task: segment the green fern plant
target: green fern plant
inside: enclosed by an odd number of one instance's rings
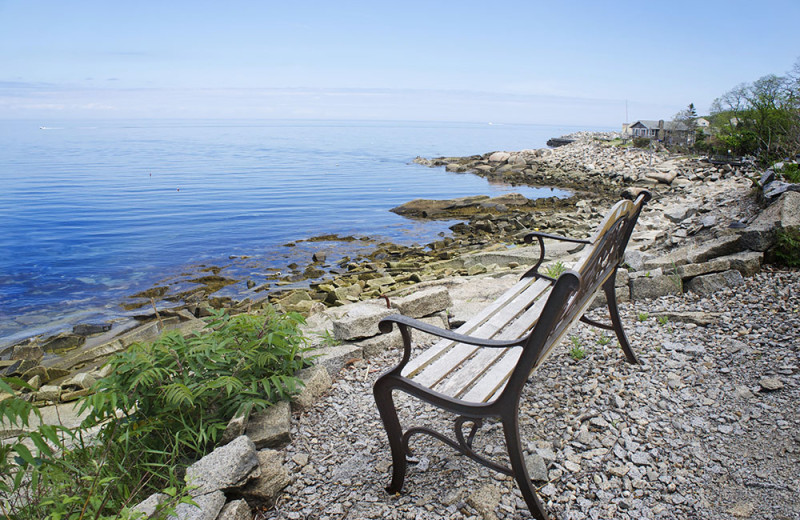
[[[213,315],[209,324],[209,332],[184,339],[178,332],[168,334],[151,344],[136,344],[110,360],[111,375],[99,381],[93,394],[82,399],[80,411],[89,413],[82,426],[86,428],[100,426],[99,439],[112,445],[111,461],[118,461],[127,453],[138,453],[136,481],[143,479],[148,483],[142,490],[144,496],[176,481],[175,469],[204,455],[218,442],[230,419],[241,408],[262,409],[299,391],[303,383],[294,374],[309,363],[301,356],[307,350],[306,341],[298,329],[303,320],[299,314],[278,314],[271,310],[264,316],[243,314],[231,317],[222,310]],[[122,468],[118,467],[99,474],[103,478],[115,474]]]
[[[130,507],[158,490],[169,497],[153,518],[165,518],[174,512],[174,506],[191,500],[182,478],[183,468],[213,448],[231,416],[240,408],[262,408],[293,394],[302,386],[294,374],[308,363],[302,358],[307,343],[298,330],[303,318],[297,314],[279,315],[271,311],[265,316],[240,315],[232,317],[220,311],[210,320],[210,332],[187,339],[176,333],[168,334],[152,344],[137,344],[110,360],[111,374],[94,385],[96,393],[81,400],[79,411],[88,413],[81,427],[74,431],[58,425],[29,426],[41,413],[15,390],[33,390],[22,379],[0,378],[0,420],[23,433],[0,444],[0,517],[12,520],[42,519],[47,520],[133,518]],[[89,435],[90,427],[100,431]]]

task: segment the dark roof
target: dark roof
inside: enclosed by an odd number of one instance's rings
[[[671,131],[688,131],[689,129],[684,123],[675,121],[664,121],[664,130]],[[659,128],[659,120],[639,120],[629,126],[632,128],[637,126],[655,130]]]

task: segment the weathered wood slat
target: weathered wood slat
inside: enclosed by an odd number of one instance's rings
[[[447,395],[457,396],[473,385],[483,386],[486,373],[500,358],[505,357],[507,349],[485,348],[479,348],[479,352],[455,370],[445,381],[433,388]],[[522,337],[532,329],[539,317],[544,306],[549,290],[542,292],[529,308],[514,321],[505,326],[497,335],[497,339],[516,339]],[[500,383],[491,378],[486,384],[490,386],[495,386]],[[503,374],[504,379],[508,374]],[[478,379],[482,380],[477,383]],[[509,370],[513,368],[513,364]]]
[[[487,320],[492,317],[497,310],[507,304],[508,302],[517,298],[532,285],[537,281],[532,278],[526,278],[518,282],[491,304],[486,307],[455,330],[458,333],[468,335],[475,335],[475,330]],[[454,344],[448,340],[442,340],[428,348],[410,361],[407,365],[403,372],[404,376],[409,377],[413,376],[419,369],[437,358]]]
[[[460,397],[464,400],[478,402],[486,402],[498,398],[500,394],[503,390],[510,374],[516,365],[518,358],[521,353],[521,349],[515,358],[505,358],[500,362],[494,365],[484,376],[481,380],[480,385],[476,385]],[[532,368],[531,373],[535,371],[549,356],[553,350],[569,332],[578,320],[573,320],[571,324],[560,334],[542,354],[539,363]],[[594,299],[592,296],[578,315],[582,315]],[[495,389],[490,392],[493,387]]]
[[[495,339],[500,331],[525,311],[528,306],[550,287],[550,283],[545,280],[539,280],[533,284],[518,297],[508,302],[474,331],[472,335],[476,337],[488,339]],[[434,385],[476,352],[481,347],[451,342],[451,346],[434,360],[416,371],[411,377],[417,382],[429,387]],[[514,335],[506,338],[515,339]]]
[[[474,385],[470,388],[464,388],[460,394],[456,396],[466,401],[473,402],[486,402],[493,398],[503,390],[510,374],[516,365],[522,352],[522,347],[516,347],[508,350],[504,356],[488,369],[479,383]]]
[[[505,349],[488,349],[446,341],[438,343],[438,355],[427,363],[420,363],[411,379],[444,394],[473,402],[484,402],[500,394],[521,353],[518,348],[512,353]],[[517,339],[531,330],[537,321],[549,293],[550,284],[540,279],[538,284],[531,284],[520,292],[515,290],[520,284],[516,285],[505,294],[511,298],[502,298],[503,305],[494,306],[491,315],[482,315],[478,323],[471,326],[470,335],[492,339]],[[579,271],[589,255],[583,254],[574,267]],[[544,360],[558,342],[554,342],[543,356]]]

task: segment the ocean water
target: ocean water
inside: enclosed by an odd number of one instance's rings
[[[456,156],[544,147],[546,139],[581,129],[568,127],[466,123],[323,121],[145,121],[0,121],[0,346],[36,333],[57,331],[74,323],[110,319],[127,314],[119,304],[134,293],[196,273],[205,266],[223,267],[223,275],[248,277],[256,281],[293,261],[307,261],[319,243],[284,244],[325,234],[375,237],[400,243],[425,243],[448,231],[449,222],[420,223],[389,213],[390,208],[416,198],[450,198],[481,194],[494,196],[514,190],[532,198],[562,194],[556,191],[492,184],[474,175],[450,173],[413,164],[414,157]],[[342,255],[348,245],[328,245]]]

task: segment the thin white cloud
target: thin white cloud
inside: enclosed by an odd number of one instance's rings
[[[556,124],[616,127],[623,122],[625,115],[625,99],[600,99],[566,96],[460,90],[368,88],[195,88],[177,89],[93,87],[89,88],[6,82],[0,84],[0,118],[46,118],[52,113],[63,118],[117,117],[122,118],[288,118],[416,120],[439,121],[490,121],[494,122]],[[632,102],[644,118],[667,118],[682,108]]]

